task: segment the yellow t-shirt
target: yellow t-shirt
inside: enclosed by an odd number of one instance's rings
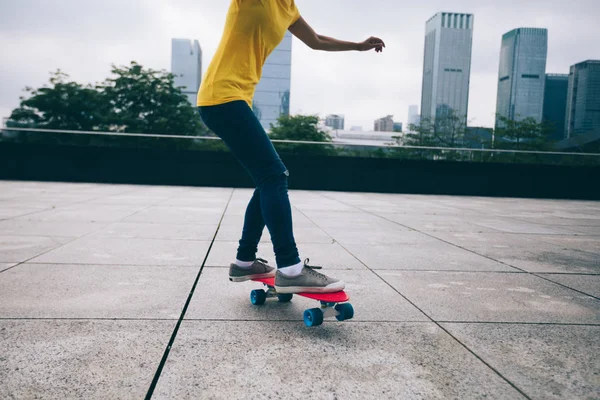
[[[226,19],[226,23],[221,41],[208,69],[203,77],[197,100],[197,106],[208,106],[221,104],[236,100],[245,100],[251,108],[255,89],[259,81],[262,73],[262,68],[267,58],[282,40],[288,28],[301,17],[294,0],[232,0]]]

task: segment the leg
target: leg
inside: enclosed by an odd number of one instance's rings
[[[288,194],[288,181],[286,173],[266,179],[260,186],[260,193],[262,212],[265,221],[270,233],[276,258],[277,268],[281,268],[301,263],[293,234],[293,227],[291,206]]]
[[[273,146],[262,126],[248,105],[242,101],[235,101],[216,106],[204,107],[199,108],[201,116],[208,127],[220,137],[248,172],[256,184],[260,200],[260,207],[264,221],[270,232],[274,246],[278,267],[283,267],[299,263],[300,261],[293,234],[291,210],[287,193],[287,170]],[[257,239],[257,230],[262,229],[256,210],[253,196],[248,224],[245,223],[244,229],[248,234],[243,236],[240,245],[242,252],[241,256],[247,257],[252,250],[251,246]]]
[[[255,260],[258,247],[265,225],[262,212],[261,205],[260,191],[256,189],[248,205],[246,210],[242,235],[237,252],[237,259],[241,261],[246,261],[250,262]]]

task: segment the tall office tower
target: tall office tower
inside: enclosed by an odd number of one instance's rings
[[[187,96],[190,103],[195,107],[197,103],[197,94],[200,86],[202,74],[202,53],[198,40],[193,41],[186,39],[172,39],[171,73],[175,75],[174,83],[176,87],[182,87],[183,93]]]
[[[332,114],[327,116],[325,121],[325,125],[332,128],[336,130],[344,130],[345,121],[345,117],[342,115]]]
[[[537,28],[517,28],[503,35],[501,45],[496,112],[498,116],[506,117],[510,120],[520,120],[531,117],[535,119],[537,123],[542,122],[548,35],[547,29]],[[499,119],[497,117],[495,126],[501,126]]]
[[[382,131],[393,132],[394,130],[394,123],[392,114],[374,121],[374,131]]]
[[[411,105],[409,106],[408,115],[408,124],[411,125],[411,124],[418,125],[420,122],[420,116],[418,110],[418,105]]]
[[[442,12],[435,15],[426,22],[426,29],[423,74],[421,108],[421,120],[428,119],[432,121],[445,116],[452,110],[454,114],[464,119],[465,125],[468,111],[468,103],[474,18],[473,14],[448,13]]]
[[[543,115],[542,119],[544,123],[548,125],[551,130],[551,135],[549,138],[553,140],[562,140],[565,135],[565,121],[569,74],[546,74],[546,78],[544,94],[543,111]]]
[[[285,35],[283,40],[275,50],[271,53],[262,69],[262,75],[261,79],[257,85],[253,101],[253,110],[267,132],[271,124],[275,125],[280,115],[289,115],[290,101],[291,73],[292,35],[288,30]]]
[[[578,135],[583,135],[600,132],[600,60],[587,60],[570,67],[565,123],[566,139]]]

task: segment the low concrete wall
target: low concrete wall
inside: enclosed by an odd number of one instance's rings
[[[600,167],[561,166],[434,161],[314,156],[282,155],[282,159],[290,171],[290,189],[430,194],[580,199],[600,200]],[[252,187],[252,181],[230,153],[160,149],[58,146],[0,143],[0,179],[15,180],[90,182],[231,187]]]

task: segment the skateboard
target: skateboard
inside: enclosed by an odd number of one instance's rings
[[[322,307],[316,308],[306,309],[303,316],[304,322],[307,327],[318,326],[322,324],[324,318],[334,317],[339,321],[350,320],[354,315],[354,311],[352,305],[346,301],[350,300],[348,294],[343,291],[329,293],[296,293],[300,296],[319,301]],[[277,297],[280,302],[289,302],[293,298],[293,294],[278,294],[274,286],[274,277],[269,278],[262,278],[252,279],[252,281],[263,283],[266,286],[267,290],[262,289],[252,290],[250,297],[251,303],[255,305],[260,305],[264,304],[267,298],[272,298]]]

